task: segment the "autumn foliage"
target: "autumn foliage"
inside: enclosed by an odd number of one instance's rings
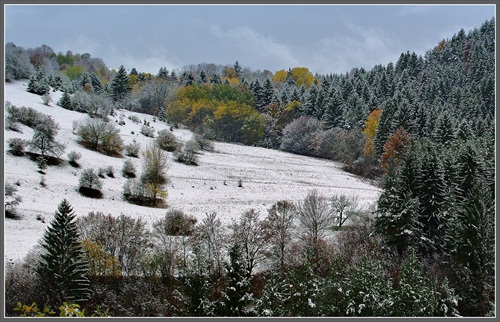
[[[384,151],[381,157],[381,168],[386,170],[391,162],[399,163],[403,156],[404,152],[410,143],[410,135],[400,126],[389,138],[384,146]]]
[[[363,152],[365,156],[372,156],[374,153],[374,140],[378,126],[378,124],[382,110],[380,109],[375,109],[370,113],[365,122],[365,126],[363,132],[366,138],[364,147]]]

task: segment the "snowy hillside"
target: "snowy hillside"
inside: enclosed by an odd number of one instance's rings
[[[295,201],[302,200],[310,189],[317,189],[319,193],[328,197],[338,194],[355,195],[363,205],[367,206],[378,199],[381,190],[340,169],[342,165],[334,161],[322,160],[266,149],[215,142],[215,152],[200,152],[198,166],[189,166],[172,161],[167,173],[169,178],[167,203],[170,208],[179,209],[201,220],[208,212],[216,212],[223,222],[229,222],[231,218],[236,218],[245,211],[254,208],[264,217],[273,203],[284,199]],[[66,145],[63,160],[70,151],[79,151],[83,155],[79,162],[82,168],[75,168],[65,162],[58,166],[51,166],[46,171],[46,188],[40,186],[41,175],[36,164],[27,157],[17,157],[5,152],[4,182],[19,184],[17,194],[23,198],[18,208],[21,220],[5,219],[4,249],[6,262],[19,259],[26,255],[42,236],[58,205],[64,197],[68,199],[78,216],[94,211],[117,215],[124,214],[145,219],[150,224],[162,217],[167,210],[137,206],[122,200],[122,188],[126,181],[121,175],[121,168],[126,157],[116,158],[85,149],[77,143],[77,136],[73,134],[73,121],[83,120],[87,115],[61,108],[55,104],[61,96],[60,92],[51,92],[52,103],[48,106],[44,105],[40,96],[26,92],[26,80],[5,84],[5,100],[18,107],[24,106],[33,108],[52,117],[61,126],[56,140]],[[157,130],[168,129],[168,124],[155,120],[151,116],[119,110],[116,116],[109,118],[119,130],[125,145],[134,139],[144,147],[152,140],[139,133],[144,118]],[[96,168],[111,166],[115,169],[115,178],[103,179],[103,199],[90,199],[80,195],[77,189],[80,173],[87,167]],[[34,130],[20,124],[23,133],[4,131],[4,143],[11,138],[17,137],[27,140],[31,139]],[[173,133],[182,141],[190,140],[192,133],[186,130],[175,129]],[[142,167],[142,159],[131,158],[140,174]],[[142,122],[136,125],[127,117],[136,114]],[[127,123],[122,126],[117,125],[121,117]],[[243,187],[238,187],[239,178],[243,180]],[[37,216],[45,221],[37,220]]]

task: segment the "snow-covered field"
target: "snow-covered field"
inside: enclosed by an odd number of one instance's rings
[[[252,208],[258,210],[263,218],[274,203],[280,200],[298,201],[303,199],[309,190],[314,189],[326,197],[341,194],[357,196],[361,204],[366,207],[375,202],[380,193],[379,189],[355,176],[343,171],[340,163],[296,155],[267,149],[215,142],[215,152],[203,152],[199,155],[198,166],[189,166],[172,161],[168,173],[169,178],[167,203],[170,208],[179,209],[202,220],[206,213],[215,212],[225,224]],[[61,96],[60,92],[51,92],[52,103],[48,106],[42,104],[42,97],[26,92],[26,80],[5,84],[5,100],[18,107],[31,107],[54,118],[60,127],[56,140],[66,145],[64,160],[70,151],[81,152],[82,158],[78,161],[83,167],[76,169],[66,162],[58,166],[51,166],[46,171],[46,187],[40,187],[41,176],[35,163],[26,157],[17,157],[5,152],[4,177],[5,182],[19,184],[17,194],[23,197],[17,212],[22,216],[20,220],[4,219],[4,253],[5,263],[23,258],[41,238],[59,203],[65,198],[71,203],[78,217],[93,211],[116,215],[124,214],[143,219],[150,224],[162,217],[168,210],[137,206],[123,201],[121,195],[126,179],[121,176],[121,168],[126,157],[116,158],[85,149],[77,143],[77,136],[72,133],[73,121],[85,119],[86,115],[61,108],[55,104]],[[152,140],[139,133],[144,118],[157,130],[168,128],[168,124],[158,121],[154,122],[152,116],[119,110],[111,120],[120,131],[124,143],[128,144],[134,139],[144,147]],[[89,167],[95,168],[113,166],[116,177],[103,179],[103,199],[92,199],[81,196],[77,190],[80,172]],[[14,137],[30,140],[34,131],[21,124],[22,133],[4,130],[4,142]],[[175,129],[173,133],[182,141],[188,141],[192,135],[188,130]],[[142,159],[131,158],[140,174],[142,167]],[[136,125],[127,117],[136,114],[142,122]],[[121,115],[126,124],[122,126],[117,125]],[[243,187],[238,187],[239,178],[243,180]],[[43,217],[45,224],[36,218]]]

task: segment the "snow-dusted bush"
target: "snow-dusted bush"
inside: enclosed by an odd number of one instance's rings
[[[126,159],[124,162],[122,169],[122,175],[127,178],[135,178],[136,176],[136,169],[133,163],[130,159]]]
[[[195,137],[195,139],[199,146],[201,150],[208,151],[214,151],[214,145],[212,141],[208,139],[203,135],[196,134]]]
[[[49,93],[46,93],[42,95],[42,101],[44,105],[49,106],[52,101],[52,99]]]
[[[184,144],[181,149],[175,152],[174,153],[174,159],[178,162],[180,162],[189,165],[197,165],[197,154],[196,154],[199,150],[199,146],[196,140],[192,139]]]
[[[114,178],[114,168],[111,166],[109,166],[105,168],[105,172],[108,177]]]
[[[101,119],[89,117],[78,125],[76,134],[80,137],[80,143],[89,149],[101,152],[110,155],[120,155],[123,148],[123,142],[119,134],[119,130],[115,128],[112,124],[108,123]]]
[[[127,156],[136,157],[138,157],[140,152],[140,147],[141,147],[140,143],[136,142],[135,139],[134,140],[132,143],[125,145],[124,149]]]
[[[151,127],[147,125],[142,125],[140,132],[142,134],[148,137],[154,138],[154,134],[155,132],[154,128]]]
[[[178,143],[176,138],[174,134],[169,131],[165,129],[159,131],[156,140],[157,145],[162,149],[167,151],[172,152],[178,149]]]
[[[135,115],[131,115],[127,117],[129,118],[128,119],[132,121],[132,122],[136,124],[140,123],[140,121],[139,117],[138,117]]]
[[[99,167],[97,172],[99,177],[101,178],[105,178],[106,169],[103,167]]]
[[[80,177],[79,182],[79,191],[82,195],[93,198],[101,198],[102,196],[100,189],[102,189],[102,181],[92,168],[88,168],[83,171]]]
[[[17,190],[17,189],[13,184],[7,183],[5,185],[5,198],[4,202],[5,216],[7,218],[11,218],[13,219],[18,217],[17,212],[16,214],[16,209],[20,202],[22,202],[22,198],[16,194]]]
[[[26,141],[20,138],[12,138],[7,141],[8,145],[9,152],[13,155],[17,156],[21,156],[24,155],[25,151]]]
[[[39,170],[39,173],[45,174],[44,170],[48,167],[47,163],[47,159],[43,156],[38,156],[36,160],[37,166]]]
[[[81,157],[81,153],[79,153],[75,151],[72,151],[68,153],[67,158],[68,156],[68,161],[71,165],[75,167],[79,167],[79,165],[77,162]]]

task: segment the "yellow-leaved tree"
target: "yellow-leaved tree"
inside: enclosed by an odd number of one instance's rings
[[[363,132],[365,136],[365,144],[363,149],[363,153],[365,157],[370,157],[374,155],[374,140],[376,135],[377,127],[378,129],[378,124],[382,110],[380,109],[374,109],[368,116],[366,120]]]

